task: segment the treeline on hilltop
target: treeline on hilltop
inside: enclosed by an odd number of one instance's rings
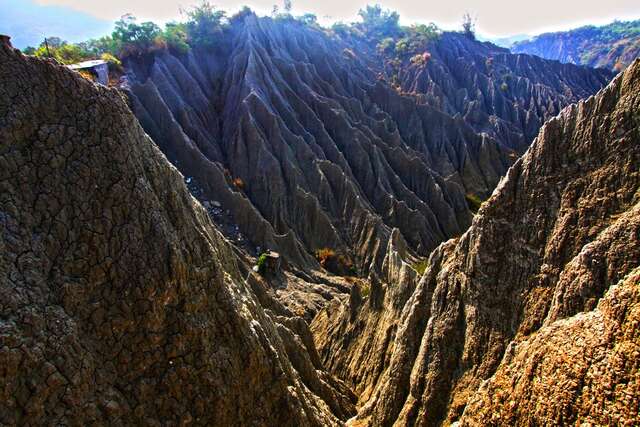
[[[181,11],[185,19],[181,22],[173,21],[166,24],[163,28],[153,22],[139,22],[132,14],[126,14],[116,21],[113,32],[109,35],[79,43],[69,43],[57,37],[49,37],[38,47],[28,47],[23,50],[26,54],[42,57],[52,57],[64,64],[70,64],[92,59],[102,58],[112,66],[119,67],[122,59],[167,50],[179,55],[187,53],[191,48],[200,48],[224,51],[227,47],[227,39],[223,36],[227,30],[255,12],[245,6],[234,15],[228,16],[225,11],[217,9],[214,5],[205,0],[195,6]],[[360,22],[347,23],[339,22],[328,28],[321,27],[315,15],[309,14],[294,17],[291,13],[291,0],[285,0],[282,13],[276,5],[272,12],[272,19],[285,20],[308,26],[324,32],[334,37],[359,39],[374,44],[380,53],[393,57],[415,53],[423,48],[425,44],[438,38],[440,31],[435,24],[424,25],[400,26],[398,12],[383,9],[380,5],[367,6],[359,11]],[[463,33],[474,39],[473,22],[463,20]]]
[[[633,21],[615,21],[607,25],[601,26],[588,25],[568,31],[541,34],[531,39],[514,43],[511,48],[512,52],[532,54],[551,59],[594,67],[605,67],[619,72],[632,62],[640,53],[640,20]]]
[[[187,19],[183,22],[169,22],[162,28],[154,22],[139,22],[132,14],[126,14],[116,21],[113,32],[109,35],[79,43],[69,43],[57,37],[49,37],[38,48],[30,47],[24,48],[24,53],[41,57],[52,57],[65,64],[70,64],[89,59],[102,58],[113,64],[119,64],[119,60],[132,56],[137,56],[168,49],[176,53],[186,53],[191,47],[200,46],[208,48],[222,48],[223,39],[222,35],[225,27],[249,14],[253,13],[246,7],[227,20],[225,11],[217,10],[210,2],[204,1],[198,5],[183,11]]]

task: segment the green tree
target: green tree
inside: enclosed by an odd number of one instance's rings
[[[362,26],[364,31],[367,36],[378,39],[386,37],[392,37],[398,35],[401,31],[398,23],[399,21],[399,15],[397,12],[383,9],[380,5],[377,4],[373,6],[367,5],[364,9],[360,9],[358,13],[362,20]]]
[[[218,10],[208,1],[203,0],[200,4],[188,10],[184,11],[187,17],[187,21],[185,27],[189,45],[208,48],[220,47],[222,45],[223,23],[226,15],[224,11]]]
[[[149,52],[154,46],[157,37],[161,34],[161,30],[159,26],[152,22],[145,22],[138,24],[135,17],[131,14],[127,14],[122,16],[120,20],[116,21],[114,30],[112,34],[112,38],[118,51],[120,57],[125,57],[133,55],[141,55]]]
[[[45,38],[46,42],[49,46],[49,48],[51,48],[56,49],[68,43],[60,38],[61,37],[51,36],[53,37],[49,37]],[[40,45],[40,46],[44,46],[44,42]]]
[[[110,36],[104,36],[97,39],[92,39],[87,42],[87,49],[91,52],[98,56],[103,54],[108,53],[114,56],[118,55],[118,45],[114,39]]]
[[[469,38],[475,41],[475,31],[476,19],[471,16],[467,11],[462,18],[462,24],[463,34]]]
[[[162,36],[166,42],[169,49],[175,53],[184,54],[189,50],[188,37],[185,24],[183,23],[170,22],[166,24],[164,31]]]

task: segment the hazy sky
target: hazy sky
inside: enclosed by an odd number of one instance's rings
[[[315,13],[323,23],[339,20],[350,21],[355,20],[359,8],[366,4],[378,3],[399,12],[403,23],[408,24],[414,22],[434,22],[446,29],[456,28],[463,13],[467,11],[478,18],[478,28],[480,33],[491,36],[503,36],[523,33],[534,34],[542,32],[567,29],[586,24],[603,24],[615,19],[640,19],[640,0],[535,0],[519,1],[497,0],[435,0],[431,1],[393,0],[368,1],[364,0],[292,0],[294,14]],[[36,3],[50,5],[63,5],[106,19],[113,20],[125,13],[131,13],[140,18],[164,22],[179,17],[179,8],[188,6],[199,0],[36,0]],[[268,14],[275,3],[282,8],[282,0],[247,0],[246,4],[260,14]],[[232,12],[238,10],[243,0],[217,0],[211,2],[223,9]]]

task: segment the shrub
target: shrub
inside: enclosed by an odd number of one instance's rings
[[[266,252],[261,254],[258,258],[257,262],[258,272],[259,274],[264,275],[266,271],[267,254]]]
[[[223,33],[223,27],[226,14],[224,11],[218,10],[209,1],[203,0],[200,4],[187,10],[183,10],[187,17],[187,21],[185,25],[189,45],[193,47],[201,47],[210,49],[214,48],[218,48],[222,46],[221,40]]]
[[[240,177],[235,177],[232,182],[234,186],[238,189],[242,191],[244,191],[245,187],[245,183],[244,182]]]
[[[320,263],[322,265],[327,262],[328,259],[334,257],[336,255],[334,250],[329,248],[321,248],[323,249],[318,249],[315,254],[316,258]]]
[[[364,283],[363,281],[361,288],[360,289],[361,295],[363,298],[367,298],[370,294],[370,286],[368,283]]]
[[[187,53],[189,49],[188,38],[185,23],[180,23],[171,22],[166,24],[164,31],[162,36],[166,42],[168,48],[174,53],[183,54]]]
[[[29,53],[37,57],[53,57],[59,62],[65,64],[71,64],[83,61],[93,57],[92,53],[86,49],[87,48],[80,44],[71,44],[57,37],[48,37],[45,42],[41,43],[37,49],[31,47],[26,49]]]
[[[414,35],[414,37],[420,37],[425,41],[429,41],[436,40],[440,35],[440,31],[436,24],[432,23],[427,25],[423,24],[415,24],[410,27],[408,31]]]
[[[476,213],[477,213],[482,203],[483,202],[481,198],[474,194],[470,193],[469,193],[465,195],[465,197],[466,201],[471,212]]]
[[[399,15],[397,12],[383,9],[380,5],[377,4],[373,6],[367,5],[364,9],[360,9],[358,13],[362,20],[362,27],[365,34],[371,38],[380,39],[386,37],[391,37],[397,35],[401,32],[398,22],[399,22]]]
[[[423,275],[427,267],[428,263],[428,259],[424,259],[422,260],[417,262],[412,265],[412,267],[419,275]]]
[[[120,67],[122,64],[120,60],[116,57],[110,53],[106,52],[99,57],[103,60],[107,62],[110,66],[112,65],[115,67]]]
[[[396,42],[395,46],[395,50],[397,54],[406,54],[409,49],[409,40],[406,38],[401,38]]]
[[[386,37],[388,38],[384,38],[381,42],[377,44],[377,49],[379,52],[386,53],[390,53],[394,51],[395,49],[395,44],[396,44],[393,38],[391,37]]]
[[[343,254],[337,254],[333,249],[327,248],[323,248],[316,251],[315,256],[321,266],[332,273],[345,276],[350,275],[355,276],[357,272],[350,258]]]

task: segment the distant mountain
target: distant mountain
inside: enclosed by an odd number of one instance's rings
[[[624,68],[640,55],[640,20],[623,22],[619,21],[603,26],[586,26],[566,32],[545,33],[529,40],[514,43],[510,49],[515,53],[526,53],[540,56],[547,59],[554,59],[563,62],[613,69],[618,71]]]
[[[512,36],[502,37],[484,37],[480,35],[477,36],[478,40],[483,41],[488,41],[493,43],[498,46],[506,48],[510,48],[513,44],[518,42],[525,41],[531,38],[531,35],[525,34],[517,34]]]
[[[11,36],[13,46],[22,49],[28,46],[38,46],[46,36],[56,36],[71,42],[77,42],[104,35],[110,31],[112,24],[108,21],[96,18],[88,14],[71,9],[67,7],[39,5],[32,1],[14,0],[0,0],[0,34],[7,34]]]

